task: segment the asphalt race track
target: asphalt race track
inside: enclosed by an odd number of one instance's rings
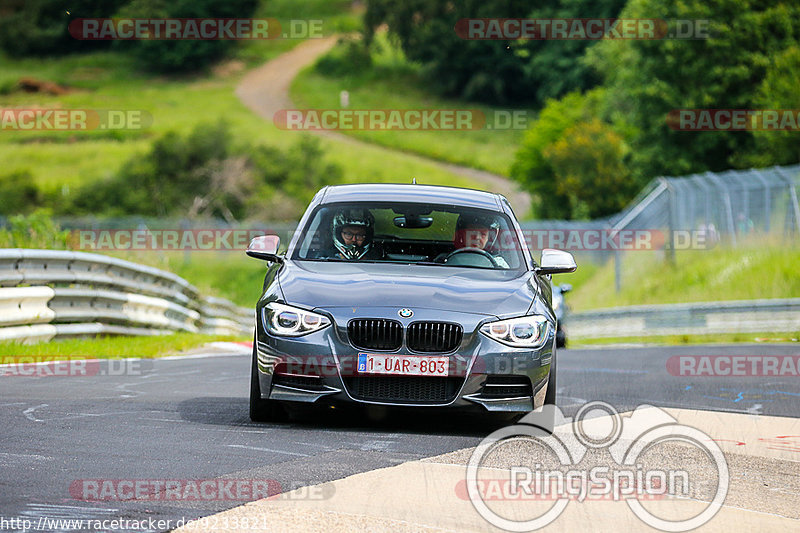
[[[226,498],[209,501],[119,500],[83,501],[73,488],[85,480],[175,480],[248,479],[275,480],[270,491],[285,491],[477,445],[482,438],[498,426],[487,420],[422,413],[338,412],[298,413],[286,424],[253,424],[248,417],[249,355],[227,354],[140,362],[122,375],[20,377],[0,376],[0,519],[25,518],[38,525],[43,518],[102,518],[188,520],[240,505],[245,502]],[[624,412],[644,403],[659,406],[795,417],[800,413],[800,380],[798,376],[736,377],[679,376],[667,369],[676,356],[723,355],[731,356],[798,355],[798,345],[753,345],[559,350],[559,405],[569,417],[586,401],[603,400]],[[9,526],[3,531],[23,531]]]

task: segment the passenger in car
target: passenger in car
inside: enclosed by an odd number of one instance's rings
[[[507,262],[501,255],[497,255],[494,246],[497,241],[500,228],[500,222],[493,217],[477,214],[461,214],[457,220],[454,241],[454,250],[466,248],[475,248],[486,251],[492,256],[499,267],[504,268],[510,268]]]

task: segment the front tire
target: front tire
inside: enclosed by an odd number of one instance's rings
[[[537,420],[537,426],[544,430],[549,434],[553,434],[555,423],[557,388],[556,352],[554,350],[551,361],[546,394],[545,393],[544,404],[542,407],[542,414]]]
[[[288,419],[285,410],[280,404],[273,400],[265,400],[261,396],[260,384],[258,374],[256,344],[254,339],[253,353],[251,371],[249,414],[251,421],[258,422],[282,421]]]
[[[556,344],[557,348],[565,348],[567,343],[566,333],[563,329],[559,327],[556,332]]]
[[[548,379],[547,391],[545,396],[544,403],[546,405],[556,405],[556,377],[557,373],[556,364],[556,353],[554,352],[551,359],[549,376]]]

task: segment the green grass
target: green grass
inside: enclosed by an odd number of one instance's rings
[[[285,149],[294,144],[302,133],[285,131],[256,116],[239,101],[234,92],[239,77],[212,76],[206,78],[179,81],[157,78],[120,78],[97,83],[97,88],[90,91],[78,91],[59,97],[18,93],[0,97],[1,107],[43,105],[70,108],[94,108],[142,110],[153,117],[152,127],[142,131],[121,132],[121,139],[111,139],[103,132],[4,132],[0,144],[0,157],[4,173],[30,169],[36,182],[45,188],[54,189],[90,182],[115,174],[127,159],[147,151],[152,138],[172,130],[186,134],[198,124],[224,120],[231,124],[235,136],[241,143],[266,144]],[[342,166],[344,173],[343,182],[367,182],[406,181],[415,175],[421,183],[444,184],[480,188],[480,184],[442,170],[429,162],[407,157],[376,146],[358,147],[328,139],[322,140],[331,160]],[[47,78],[31,66],[26,74],[39,78]],[[100,64],[113,54],[101,54]]]
[[[418,69],[404,60],[402,54],[391,48],[385,37],[378,34],[380,52],[373,54],[373,66],[370,70],[352,75],[337,77],[324,76],[311,68],[304,70],[295,80],[291,88],[291,96],[296,108],[323,109],[340,109],[340,91],[349,91],[350,109],[468,109],[482,111],[488,123],[494,123],[495,112],[508,112],[506,108],[492,107],[464,101],[439,97],[428,91]],[[484,129],[468,131],[431,130],[427,131],[403,130],[365,131],[345,130],[341,132],[362,140],[404,151],[416,153],[436,159],[489,171],[502,175],[508,175],[518,146],[524,134],[524,129]],[[526,117],[530,120],[534,114],[528,111]]]
[[[66,357],[75,358],[83,357],[101,359],[140,358],[154,358],[169,355],[201,346],[206,343],[220,341],[246,341],[250,338],[230,336],[177,333],[168,335],[147,337],[99,337],[87,339],[68,339],[30,345],[8,342],[0,343],[0,358],[24,356],[42,356],[50,360]]]
[[[267,263],[263,261],[248,257],[242,252],[223,252],[215,254],[211,252],[193,252],[190,262],[185,262],[181,254],[175,254],[167,258],[167,265],[165,269],[171,271],[187,280],[198,288],[201,294],[226,298],[241,306],[253,308],[261,295]]]
[[[128,56],[113,51],[70,56],[54,59],[3,59],[3,68],[0,72],[0,88],[9,86],[23,76],[60,83],[74,90],[62,96],[16,92],[0,95],[0,108],[40,106],[82,109],[113,109],[140,110],[152,116],[152,125],[147,129],[115,132],[101,131],[0,131],[0,158],[3,162],[3,174],[25,170],[32,172],[34,181],[45,189],[66,192],[65,188],[98,180],[117,173],[123,163],[148,149],[152,139],[169,131],[188,133],[199,123],[208,123],[223,119],[229,122],[236,138],[243,143],[272,145],[284,149],[294,144],[302,133],[280,130],[247,109],[233,93],[247,66],[259,64],[297,44],[298,39],[248,42],[238,53],[246,55],[247,61],[238,60],[238,70],[214,70],[208,73],[176,78],[142,74]],[[404,156],[378,147],[359,147],[325,138],[323,144],[331,160],[343,166],[343,183],[408,181],[415,175],[420,182],[480,188],[480,184],[440,169],[429,162]],[[347,29],[358,24],[358,18],[349,9],[349,2],[313,0],[299,12],[295,3],[283,0],[265,5],[261,15],[280,19],[297,18],[321,18],[326,32]]]
[[[268,18],[277,19],[281,25],[281,30],[285,32],[289,28],[293,21],[321,21],[322,34],[326,36],[338,33],[355,31],[361,27],[361,18],[364,8],[353,9],[351,0],[304,0],[300,2],[293,0],[267,0],[260,5],[253,18]],[[242,42],[236,54],[236,58],[245,61],[248,65],[252,66],[271,58],[291,49],[300,42],[296,39],[277,39],[266,41],[253,40]]]
[[[671,265],[658,252],[629,252],[622,255],[622,287],[619,293],[615,292],[613,259],[595,271],[589,279],[579,280],[573,293],[566,298],[574,311],[620,306],[715,301],[800,297],[800,249],[795,242],[769,241],[755,237],[735,248],[722,246],[708,250],[685,250],[676,252],[676,266]]]
[[[242,250],[220,251],[194,251],[187,253],[180,251],[104,251],[98,253],[157,268],[171,272],[183,278],[196,287],[202,295],[228,299],[237,305],[252,309],[261,295],[267,263],[247,256]]]
[[[792,333],[780,332],[746,333],[712,334],[692,334],[637,337],[618,337],[583,339],[569,339],[568,348],[576,348],[598,346],[613,344],[630,344],[670,345],[716,344],[729,343],[772,343],[795,342],[800,341],[800,331]]]
[[[578,268],[575,272],[567,274],[555,274],[552,279],[554,284],[571,284],[574,291],[578,291],[581,287],[588,283],[601,267],[597,264],[592,262],[588,259],[576,254],[575,258]],[[565,298],[570,299],[570,295]],[[537,262],[540,260],[536,257]]]

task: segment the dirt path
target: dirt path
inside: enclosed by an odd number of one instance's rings
[[[335,36],[322,39],[309,39],[288,52],[247,73],[236,88],[236,95],[247,107],[266,120],[272,121],[274,114],[281,109],[292,108],[289,90],[291,82],[300,71],[330,49],[336,42]],[[502,176],[476,169],[439,161],[423,156],[403,152],[404,156],[413,158],[434,164],[445,170],[481,183],[488,189],[506,196],[519,217],[526,217],[530,209],[530,195],[520,190],[514,182]],[[316,133],[339,142],[344,142],[354,145],[377,146],[337,132],[321,131]]]

